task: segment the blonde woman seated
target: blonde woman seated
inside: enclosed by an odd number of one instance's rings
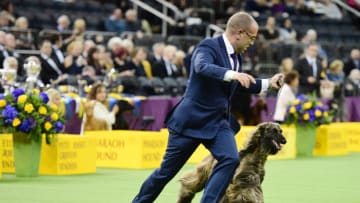
[[[107,100],[107,94],[105,85],[101,83],[95,83],[92,87],[88,95],[88,101],[85,105],[84,126],[84,131],[95,130],[112,130],[112,126],[115,122],[115,116],[119,109],[119,108],[116,104],[110,112],[109,107]]]
[[[284,122],[284,120],[286,109],[289,104],[296,99],[297,89],[299,85],[299,74],[298,72],[293,70],[286,74],[284,80],[284,84],[280,90],[279,89],[279,94],[277,98],[276,106],[275,111],[273,118],[276,122],[280,123]]]

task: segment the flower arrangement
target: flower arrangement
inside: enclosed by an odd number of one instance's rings
[[[60,114],[56,105],[46,105],[49,100],[47,94],[37,89],[33,89],[32,91],[26,92],[22,89],[15,89],[12,93],[5,95],[0,95],[0,127],[4,128],[5,132],[15,133],[20,132],[24,133],[30,136],[34,139],[38,139],[42,134],[46,134],[46,143],[50,145],[50,140],[51,136],[61,132],[64,126],[64,121],[63,117],[59,116]]]
[[[332,112],[320,101],[318,101],[315,95],[309,96],[303,95],[299,95],[292,103],[288,105],[285,114],[285,124],[306,125],[312,125],[317,126],[323,124],[327,124],[331,122],[332,118]]]

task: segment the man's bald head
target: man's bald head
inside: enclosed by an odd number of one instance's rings
[[[226,32],[227,32],[232,35],[236,33],[239,29],[246,30],[244,31],[250,30],[250,28],[253,23],[257,24],[257,23],[252,16],[251,17],[248,13],[242,12],[238,12],[231,16],[228,21],[226,27]]]

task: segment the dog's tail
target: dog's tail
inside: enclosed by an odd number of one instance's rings
[[[207,181],[211,173],[213,168],[216,163],[216,161],[212,156],[208,156],[197,166],[195,170],[186,173],[178,180],[181,184],[180,194],[179,198],[178,203],[182,203],[191,202],[191,201],[197,192],[200,192],[204,188]]]

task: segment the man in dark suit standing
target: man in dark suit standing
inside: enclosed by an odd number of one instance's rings
[[[154,201],[168,182],[173,178],[200,144],[204,145],[218,161],[205,187],[201,203],[217,203],[223,195],[239,162],[239,157],[234,135],[239,131],[240,126],[236,119],[230,113],[230,100],[236,90],[254,93],[258,93],[271,87],[279,88],[276,83],[283,75],[278,73],[270,79],[256,80],[250,75],[241,72],[241,54],[255,41],[258,31],[258,24],[248,13],[240,12],[233,15],[228,21],[225,33],[218,37],[202,40],[193,53],[188,87],[181,101],[169,114],[166,123],[169,130],[168,145],[160,168],[154,171],[142,185],[140,191],[134,199],[132,203],[149,203]]]
[[[318,53],[318,46],[316,42],[310,42],[310,43],[306,45],[304,50],[305,54],[304,57],[300,58],[297,62],[295,66],[295,68],[298,72],[300,76],[299,81],[299,94],[306,94],[315,92],[319,97],[320,83],[322,78],[323,80],[323,76],[321,74],[322,70],[323,72],[322,66],[320,61],[317,57]]]

